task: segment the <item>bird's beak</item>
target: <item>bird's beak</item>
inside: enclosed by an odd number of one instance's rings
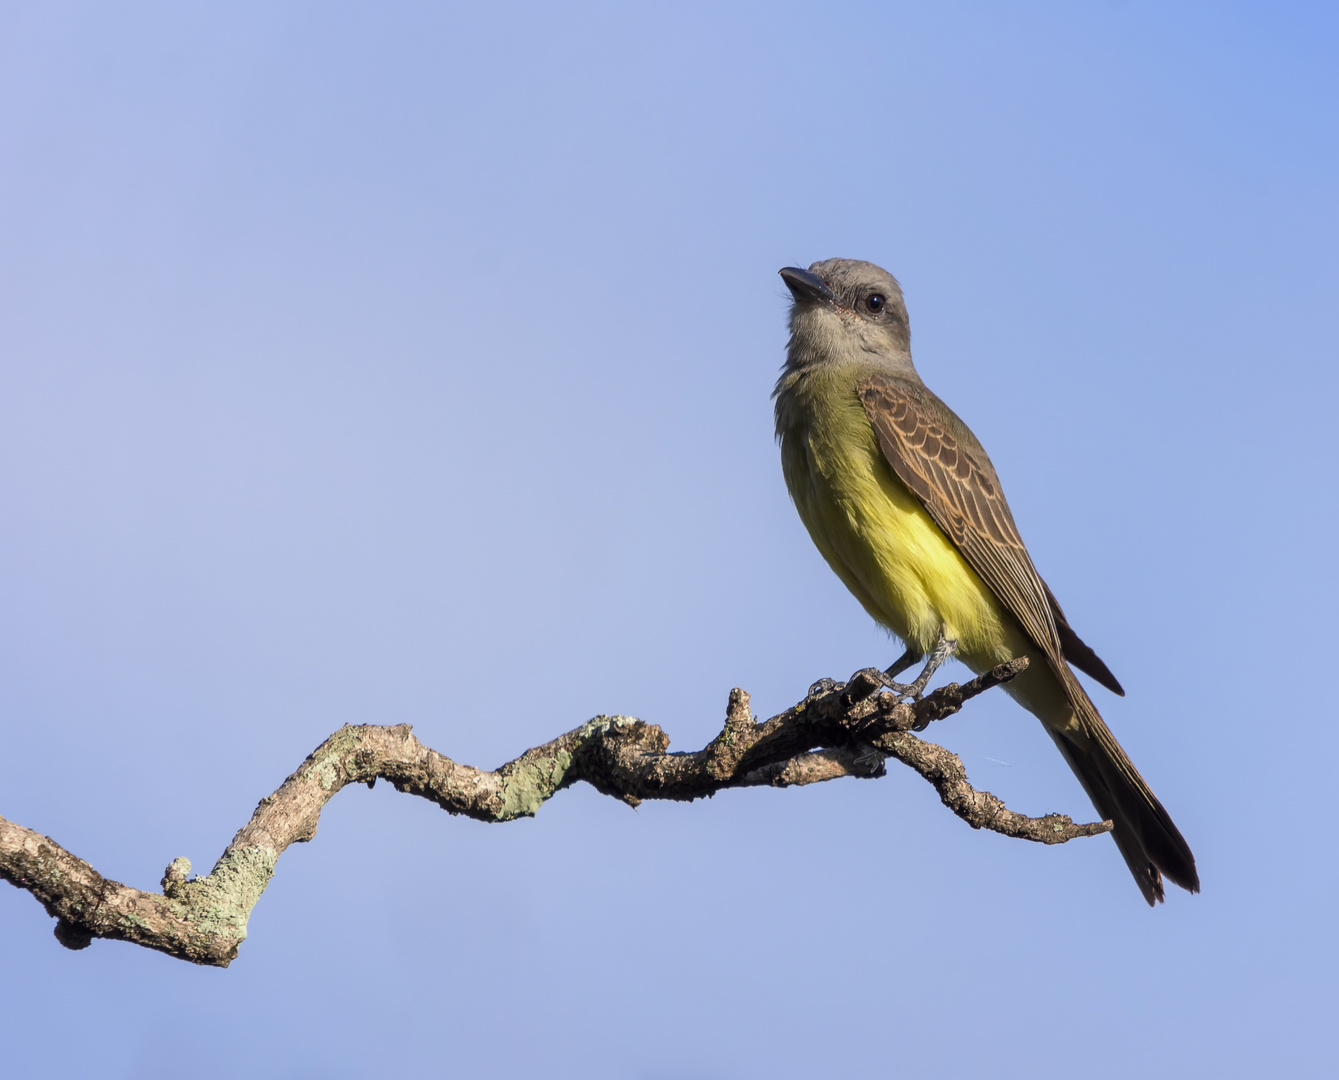
[[[779,273],[797,302],[809,301],[830,304],[835,303],[835,297],[831,289],[822,278],[808,270],[795,267],[787,267],[780,270]]]

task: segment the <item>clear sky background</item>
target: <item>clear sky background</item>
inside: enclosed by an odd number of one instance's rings
[[[343,722],[412,723],[421,740],[460,761],[491,767],[604,711],[663,724],[679,749],[698,749],[719,729],[730,687],[746,687],[763,717],[794,703],[810,684],[896,655],[813,549],[783,489],[768,399],[785,348],[783,266],[837,255],[878,261],[903,281],[919,370],[990,449],[1038,567],[1129,694],[1097,702],[1194,847],[1205,890],[1148,910],[1107,838],[1047,849],[969,830],[914,773],[631,810],[584,787],[558,796],[532,821],[484,827],[382,786],[346,790],[325,810],[318,838],[285,854],[231,970],[204,970],[116,942],[66,952],[31,896],[0,887],[0,1022],[10,1075],[227,1078],[531,1075],[604,1078],[1335,1075],[1335,633],[1339,20],[1331,5],[1129,3],[524,5],[484,4],[10,5],[0,18],[0,814],[53,837],[112,878],[153,889],[174,856],[207,870],[256,803]],[[982,785],[1024,812],[1091,810],[1039,724],[997,692],[934,731]]]

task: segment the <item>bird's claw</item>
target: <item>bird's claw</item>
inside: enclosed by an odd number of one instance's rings
[[[900,700],[907,700],[909,694],[915,690],[913,685],[899,683],[881,669],[870,667],[854,672],[847,684],[847,691],[853,700],[862,700],[878,690],[889,690]]]

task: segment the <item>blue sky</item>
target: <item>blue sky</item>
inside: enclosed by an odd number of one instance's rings
[[[458,760],[490,767],[601,712],[639,715],[694,750],[718,731],[730,687],[744,686],[764,717],[793,703],[815,679],[890,661],[896,650],[825,567],[787,501],[772,436],[769,394],[784,350],[786,294],[775,270],[836,255],[880,262],[905,286],[918,369],[989,447],[1037,565],[1129,694],[1097,703],[1195,848],[1205,891],[1148,911],[1107,839],[1044,849],[970,831],[913,774],[630,810],[585,788],[562,793],[534,820],[486,828],[380,786],[346,791],[326,809],[316,841],[286,853],[231,970],[202,970],[115,942],[68,953],[30,896],[0,889],[6,1057],[19,1075],[354,1077],[496,1073],[594,1077],[919,1076],[1333,1075],[1337,882],[1328,817],[1336,737],[1329,681],[1335,515],[1336,16],[1327,6],[1129,3],[566,5],[20,5],[0,5],[0,724],[6,748],[0,814],[50,835],[111,877],[150,889],[176,855],[206,870],[258,801],[342,722],[413,723],[421,740]],[[1086,800],[1037,723],[997,692],[935,731],[983,785],[1022,811],[1088,813]]]

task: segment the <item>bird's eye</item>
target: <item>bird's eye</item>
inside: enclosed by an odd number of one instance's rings
[[[866,299],[865,304],[869,312],[873,314],[879,314],[884,310],[886,302],[885,296],[878,293],[870,294]]]

